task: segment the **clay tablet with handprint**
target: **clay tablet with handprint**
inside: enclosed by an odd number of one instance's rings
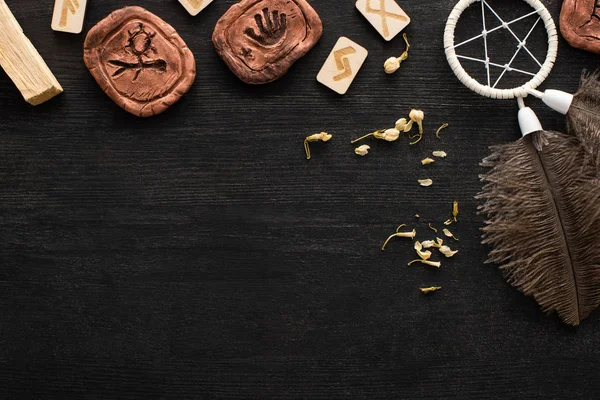
[[[304,0],[244,0],[229,9],[217,23],[213,35],[213,42],[218,53],[228,66],[242,81],[252,84],[264,84],[282,77],[296,61],[307,53],[320,39],[322,32],[322,24],[317,12]]]
[[[114,12],[91,29],[86,38],[84,49],[84,62],[102,89],[120,106],[135,115],[146,117],[161,113],[188,91],[195,78],[195,58],[182,39],[172,27],[155,15],[139,7],[127,7]]]

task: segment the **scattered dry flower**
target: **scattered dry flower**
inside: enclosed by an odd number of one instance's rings
[[[388,58],[384,64],[384,69],[387,74],[391,74],[395,72],[399,69],[402,62],[408,58],[408,54],[410,47],[406,33],[402,35],[406,44],[406,49],[404,53],[402,53],[400,57],[392,57]]]
[[[420,263],[438,268],[442,267],[441,266],[441,262],[433,262],[428,260],[418,259],[419,260],[414,260],[408,263],[408,266],[410,266],[415,263]]]
[[[454,219],[454,222],[457,222],[457,217],[459,213],[459,205],[458,201],[455,200],[453,203],[453,210],[452,214]]]
[[[421,186],[428,187],[432,185],[433,185],[433,181],[430,179],[424,179],[422,180],[418,180],[418,181]]]
[[[423,128],[424,112],[420,110],[416,110],[414,109],[410,111],[409,115],[410,119],[418,125],[419,129],[419,133],[422,137],[423,132]]]
[[[420,291],[424,294],[429,294],[438,291],[442,289],[442,287],[430,287],[426,288],[420,288]]]
[[[416,230],[414,230],[410,232],[398,232],[398,231],[394,234],[390,235],[386,241],[384,243],[382,247],[382,251],[384,251],[388,243],[392,238],[396,237],[409,238],[414,239],[416,236]]]
[[[454,255],[458,253],[458,251],[454,251],[448,246],[441,246],[439,249],[440,252],[448,258],[450,258],[454,256]]]
[[[447,153],[443,151],[435,151],[432,153],[434,157],[443,158],[445,158],[447,155]]]
[[[438,231],[435,227],[434,228],[430,222],[428,225],[430,229],[434,231],[436,234]]]
[[[414,247],[416,251],[418,256],[423,260],[429,260],[432,254],[431,251],[423,251],[422,252],[423,248],[422,244],[418,241],[416,241]]]
[[[442,130],[448,127],[450,125],[447,123],[445,123],[439,127],[436,132],[435,136],[439,139],[440,137],[439,135],[441,131]]]
[[[420,216],[421,215],[417,214],[416,213],[415,218],[419,219],[417,218],[420,218]]]
[[[402,118],[397,121],[396,120],[395,129],[396,129],[402,133],[407,125],[407,120],[406,118]]]
[[[321,133],[308,136],[304,141],[304,146],[307,160],[311,160],[311,154],[310,150],[309,143],[314,142],[320,141],[325,142],[329,141],[332,137],[332,135],[325,132],[321,132]]]
[[[435,241],[434,241],[428,240],[430,241],[423,241],[422,244],[423,248],[427,248],[426,249],[433,247],[439,247]]]
[[[356,139],[351,142],[351,144],[355,144],[357,142],[367,138],[371,136],[375,137],[377,139],[385,140],[389,142],[396,141],[400,135],[400,131],[394,128],[384,129],[375,131]]]
[[[371,146],[365,145],[361,145],[355,149],[355,154],[359,155],[360,156],[365,156],[369,153],[370,147]]]
[[[452,224],[454,222],[450,219],[446,221],[445,220],[444,225],[448,226]]]
[[[422,165],[428,165],[435,162],[435,160],[431,158],[427,157],[429,158],[426,158],[421,161]]]
[[[457,239],[448,229],[444,228],[443,231],[444,235],[457,241],[458,241],[458,237]]]

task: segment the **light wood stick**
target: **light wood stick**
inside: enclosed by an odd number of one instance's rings
[[[31,42],[24,34],[21,27],[8,7],[4,0],[0,0],[0,65],[18,88],[27,102],[33,105],[38,105],[61,93],[63,89]]]

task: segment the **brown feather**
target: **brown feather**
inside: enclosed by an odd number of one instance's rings
[[[570,109],[567,115],[567,125],[569,133],[578,137],[584,145],[600,173],[600,75],[598,72],[594,73],[589,73],[584,71],[581,78],[580,88],[575,95]]]
[[[513,143],[491,147],[494,153],[481,163],[492,170],[481,178],[485,185],[478,198],[484,201],[479,211],[487,217],[486,226],[483,230],[483,243],[492,246],[488,262],[499,264],[508,282],[536,300],[545,312],[556,311],[561,319],[568,324],[577,325],[590,314],[600,303],[600,186],[595,183],[596,169],[590,162],[583,162],[585,151],[577,138],[554,132],[541,131],[529,135]]]

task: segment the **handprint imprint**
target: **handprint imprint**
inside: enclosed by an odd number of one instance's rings
[[[285,33],[287,26],[287,16],[283,13],[279,14],[279,11],[275,10],[271,14],[270,16],[268,7],[262,10],[263,15],[257,14],[254,17],[260,34],[256,34],[253,28],[246,28],[243,32],[248,36],[264,46],[270,46],[278,43]],[[265,22],[263,24],[263,17]]]

